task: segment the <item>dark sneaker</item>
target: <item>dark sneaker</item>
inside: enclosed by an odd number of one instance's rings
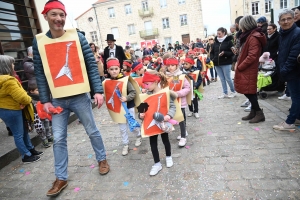
[[[33,155],[29,156],[25,155],[23,159],[22,160],[23,163],[31,163],[36,162],[40,160],[40,157],[36,155]]]
[[[42,144],[44,148],[49,148],[51,146],[48,141],[47,139],[46,139],[42,141]]]
[[[49,137],[48,140],[49,143],[53,143],[54,139],[53,136],[51,137]]]
[[[34,147],[33,149],[29,150],[30,151],[32,155],[37,155],[35,156],[43,155],[43,152],[36,151]]]

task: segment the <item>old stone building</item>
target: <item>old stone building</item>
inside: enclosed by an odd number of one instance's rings
[[[78,28],[86,32],[86,38],[91,42],[95,42],[100,48],[104,48],[106,44],[105,40],[108,33],[112,33],[117,41],[117,44],[124,46],[128,43],[130,43],[132,47],[137,48],[145,45],[150,47],[153,43],[157,42],[162,45],[163,44],[174,43],[177,41],[187,43],[198,38],[203,38],[205,33],[204,31],[201,6],[201,0],[98,0],[91,8],[75,19],[77,22]]]
[[[231,17],[231,21],[233,24],[235,20],[238,16],[251,15],[256,19],[257,19],[261,16],[265,16],[270,22],[271,20],[271,9],[275,10],[274,11],[274,22],[276,23],[278,20],[278,14],[281,10],[289,8],[290,9],[292,8],[300,5],[300,0],[230,0]]]

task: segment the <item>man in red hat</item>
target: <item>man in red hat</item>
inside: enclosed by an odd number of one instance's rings
[[[64,110],[59,114],[52,115],[52,128],[54,139],[53,149],[54,155],[55,173],[56,179],[53,184],[51,189],[47,192],[47,196],[57,196],[68,184],[67,180],[68,176],[67,170],[68,164],[67,131],[68,121],[71,110],[78,116],[86,131],[89,137],[94,150],[96,159],[99,165],[99,173],[102,175],[109,173],[109,166],[106,159],[106,153],[102,138],[94,119],[90,99],[87,93],[92,89],[94,93],[94,99],[99,109],[103,103],[103,90],[96,61],[88,43],[84,36],[75,29],[64,30],[64,27],[67,14],[63,3],[57,0],[51,0],[46,3],[42,13],[49,26],[50,31],[36,35],[33,41],[34,68],[39,92],[40,100],[44,107],[45,112],[50,113],[51,108],[59,106]]]

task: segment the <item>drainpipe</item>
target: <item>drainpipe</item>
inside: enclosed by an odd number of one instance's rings
[[[101,36],[100,28],[97,15],[96,10],[95,4],[91,5],[93,6],[94,11],[97,24],[99,35],[100,45],[101,45],[100,49],[103,49],[103,46]]]

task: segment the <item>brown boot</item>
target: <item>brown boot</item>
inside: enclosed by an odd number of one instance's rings
[[[256,111],[256,116],[252,119],[248,122],[250,123],[257,123],[265,121],[265,117],[263,111],[263,110],[259,111]]]
[[[108,164],[107,160],[102,160],[104,161],[100,161],[99,164],[99,173],[102,175],[104,175],[108,173],[110,169],[109,165]]]
[[[248,116],[242,118],[242,120],[249,120],[253,119],[256,115],[256,113],[254,109],[251,109],[251,110]]]
[[[68,184],[67,181],[56,179],[53,183],[53,184],[52,188],[48,191],[46,195],[49,196],[57,196],[63,189],[67,187]]]

